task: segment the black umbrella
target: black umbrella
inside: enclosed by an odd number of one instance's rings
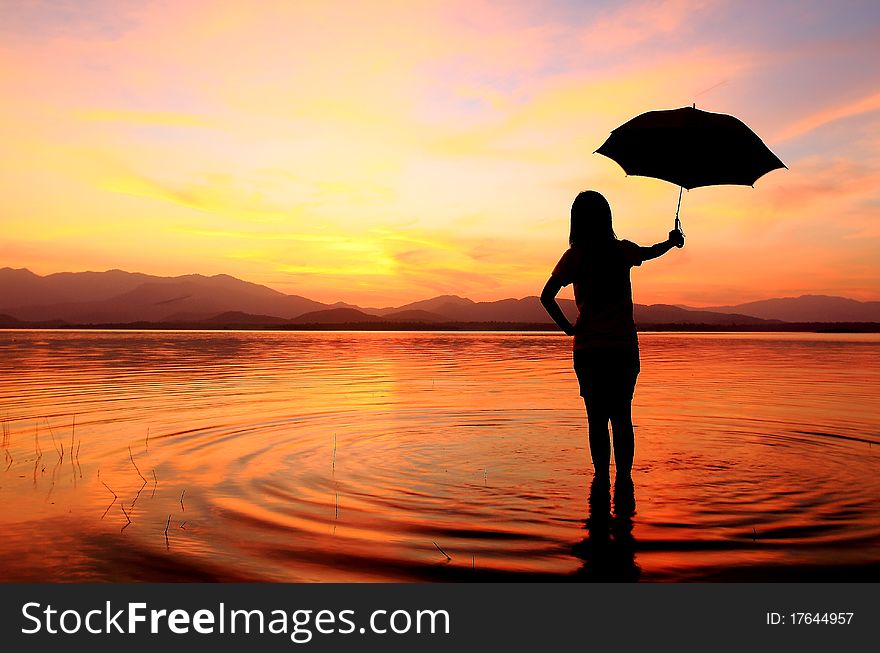
[[[748,126],[733,116],[699,110],[694,106],[668,110],[656,110],[639,115],[614,130],[606,141],[596,152],[610,158],[619,164],[627,174],[662,179],[688,189],[713,185],[742,185],[753,186],[757,179],[773,169],[787,167]],[[679,214],[681,199],[681,189],[674,227],[680,230]]]

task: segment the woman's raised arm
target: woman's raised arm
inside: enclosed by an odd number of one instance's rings
[[[669,236],[667,240],[653,245],[649,247],[640,247],[640,256],[643,261],[654,259],[660,257],[674,247],[682,247],[684,244],[684,236],[681,231],[677,230],[669,231]]]

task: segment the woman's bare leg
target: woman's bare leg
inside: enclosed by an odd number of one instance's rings
[[[596,476],[610,476],[610,442],[608,426],[609,414],[607,407],[594,401],[590,401],[584,398],[588,420],[589,436],[588,434],[590,452]]]
[[[632,399],[622,401],[611,413],[610,417],[613,433],[613,444],[618,478],[631,478],[631,474],[634,455],[634,433],[632,421]]]

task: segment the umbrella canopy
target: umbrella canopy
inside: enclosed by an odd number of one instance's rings
[[[684,107],[678,109],[652,111],[639,115],[614,130],[606,141],[596,152],[610,158],[619,164],[627,174],[661,179],[688,189],[712,185],[752,185],[765,173],[786,166],[749,127],[733,116],[699,110],[694,107]]]

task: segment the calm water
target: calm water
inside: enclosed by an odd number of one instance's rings
[[[269,333],[0,331],[0,418],[3,422],[3,466],[0,472],[0,580],[219,580],[314,581],[599,579],[604,580],[847,580],[880,579],[880,337],[873,335],[755,334],[641,334],[642,370],[635,400],[636,454],[633,491],[592,487],[583,408],[577,393],[567,338],[546,333]]]

